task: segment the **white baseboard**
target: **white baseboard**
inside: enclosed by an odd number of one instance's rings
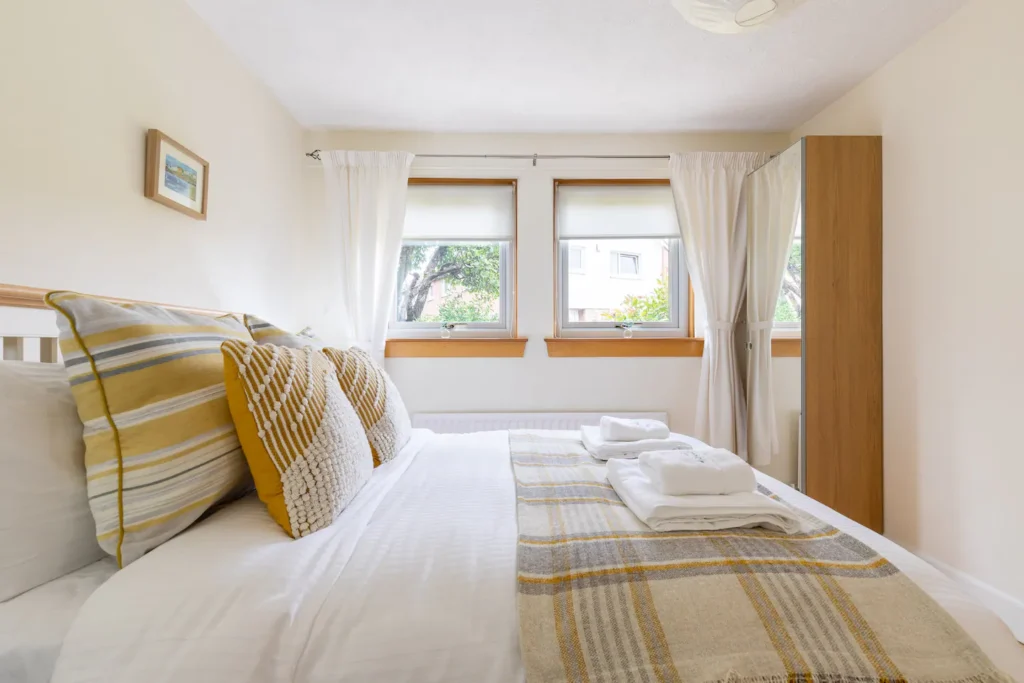
[[[1019,642],[1024,643],[1024,602],[985,583],[970,575],[947,564],[924,555],[917,555],[955,581],[970,595],[1001,618],[1011,630]]]

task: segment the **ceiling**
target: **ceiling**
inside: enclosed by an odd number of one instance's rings
[[[799,126],[951,14],[965,0],[809,0],[758,31],[732,36],[707,33],[688,25],[666,0],[242,0],[188,0],[192,7],[306,127],[476,132],[787,131]]]

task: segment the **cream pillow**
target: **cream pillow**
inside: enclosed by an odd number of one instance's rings
[[[328,348],[323,352],[335,366],[341,387],[357,412],[364,428],[372,450],[375,467],[394,458],[411,437],[411,422],[407,411],[397,389],[383,368],[373,360],[369,354],[358,348],[343,350]]]
[[[335,369],[322,353],[311,348],[294,349],[278,346],[228,341],[222,345],[228,401],[240,440],[260,497],[271,515],[290,536],[297,538],[310,534],[331,524],[370,478],[373,468],[370,446],[355,411],[339,385]]]
[[[0,602],[94,562],[105,556],[95,537],[95,528],[87,499],[84,458],[83,429],[63,366],[59,364],[0,361],[0,466],[3,472],[0,485]]]

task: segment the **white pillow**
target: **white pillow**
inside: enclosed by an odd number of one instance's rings
[[[95,537],[95,524],[88,505],[85,479],[83,431],[63,364],[0,361],[0,602],[96,561],[104,556]]]

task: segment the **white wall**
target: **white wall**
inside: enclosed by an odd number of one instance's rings
[[[0,153],[0,282],[258,313],[290,325],[303,316],[295,308],[305,304],[298,257],[307,233],[302,129],[181,0],[15,0],[4,3],[0,28]],[[211,162],[208,221],[199,222],[143,197],[145,132],[149,127],[160,129]]]
[[[535,167],[528,161],[419,159],[414,162],[413,175],[447,177],[485,176],[518,178],[518,241],[519,335],[530,339],[523,359],[389,359],[387,367],[411,411],[498,411],[667,410],[675,430],[692,430],[701,359],[697,358],[548,359],[543,338],[553,334],[553,179],[557,177],[668,177],[666,161],[542,161]],[[787,135],[436,135],[364,132],[314,132],[307,138],[307,148],[401,150],[421,153],[663,154],[690,150],[779,150],[788,145]],[[765,470],[786,481],[795,481],[796,421],[800,402],[799,359],[776,359],[776,388],[783,455]],[[322,291],[312,325],[324,326],[327,339],[336,331],[330,328],[333,311],[329,291]],[[309,171],[311,204],[322,205],[321,172],[313,165]],[[325,262],[324,272],[339,265]]]
[[[905,546],[954,567],[1024,601],[1024,495],[1024,453],[1020,432],[1024,371],[1022,301],[1024,230],[1020,207],[1024,189],[1024,43],[1019,32],[1024,23],[1024,4],[1017,0],[976,0],[796,132],[804,134],[880,134],[884,136],[884,315],[885,519],[887,534]]]

